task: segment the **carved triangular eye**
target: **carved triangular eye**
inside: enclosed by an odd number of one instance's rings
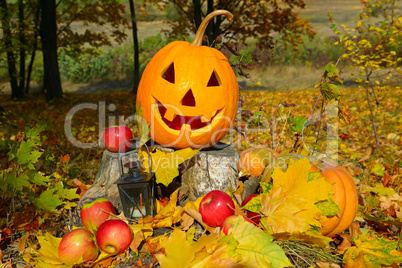
[[[212,73],[207,85],[207,87],[209,87],[220,86],[221,84],[220,79],[218,75],[215,70]]]
[[[162,76],[162,78],[169,82],[173,84],[175,83],[175,76],[174,63],[172,63],[163,71]]]
[[[194,107],[196,106],[196,103],[195,98],[191,89],[189,89],[187,93],[185,95],[181,101],[181,103],[183,106],[187,106]]]

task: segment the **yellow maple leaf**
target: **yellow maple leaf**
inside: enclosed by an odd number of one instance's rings
[[[178,229],[174,229],[174,230],[169,237],[162,237],[159,242],[161,247],[165,248],[165,254],[154,254],[162,268],[167,267],[183,267],[181,268],[189,267],[194,258],[196,253],[203,249],[205,247],[210,247],[219,241],[219,237],[216,237],[216,235],[204,235],[199,238],[196,243],[190,243],[187,238],[187,233]]]
[[[49,233],[45,233],[45,235],[37,237],[40,245],[40,249],[36,252],[38,256],[34,258],[36,262],[36,267],[42,268],[51,267],[56,267],[60,268],[69,267],[73,267],[70,265],[65,265],[60,259],[58,255],[58,248],[62,238],[54,237]]]
[[[204,196],[205,195],[198,197],[195,201],[191,201],[187,202],[183,208],[186,209],[193,209],[198,211],[199,209],[200,204]]]
[[[136,253],[138,254],[138,248],[142,241],[153,234],[152,221],[148,223],[142,224],[142,223],[130,225],[130,227],[133,232],[133,239],[131,245],[130,243],[130,248]]]
[[[285,173],[279,169],[275,169],[272,175],[273,185],[270,191],[261,195],[261,207],[260,212],[266,216],[261,219],[261,222],[268,231],[274,233],[279,233],[283,232],[292,233],[296,232],[303,233],[309,230],[313,226],[321,227],[320,218],[324,215],[316,205],[317,202],[331,199],[332,185],[317,173],[313,173],[309,172],[311,165],[308,158],[303,158],[295,162],[291,160],[288,168]]]
[[[199,152],[199,149],[186,148],[167,153],[160,150],[155,150],[157,151],[151,153],[152,165],[152,171],[155,172],[156,182],[161,183],[167,186],[172,182],[175,177],[179,176],[179,171],[178,166],[186,160],[192,158],[195,154]],[[142,149],[140,153],[143,160],[143,166],[145,167],[145,171],[148,171],[149,167],[147,151]]]
[[[181,219],[181,214],[183,210],[184,209],[178,206],[177,207],[177,202],[179,189],[178,189],[173,193],[171,194],[169,203],[153,218],[152,228],[170,227],[175,223],[179,222]]]
[[[200,251],[196,253],[193,260],[190,265],[190,267],[195,268],[203,268],[207,267],[220,268],[228,268],[226,267],[235,268],[239,268],[246,267],[245,265],[238,263],[238,259],[230,257],[228,252],[232,249],[230,244],[229,246],[230,238],[226,237],[222,237],[220,240],[216,239],[209,244]]]

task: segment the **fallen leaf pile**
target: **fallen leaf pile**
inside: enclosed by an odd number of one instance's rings
[[[286,172],[276,168],[272,175],[272,184],[261,183],[262,193],[247,204],[247,209],[259,212],[262,216],[260,225],[256,226],[239,216],[226,236],[219,229],[205,226],[198,211],[200,199],[182,206],[178,206],[179,192],[174,192],[169,198],[169,202],[159,206],[157,216],[129,224],[135,235],[129,251],[117,256],[101,255],[94,263],[86,265],[93,267],[113,267],[120,263],[126,263],[135,267],[210,267],[288,267],[292,265],[299,267],[397,267],[402,261],[401,245],[402,209],[401,181],[402,129],[402,118],[400,114],[402,91],[398,86],[378,93],[382,102],[377,112],[376,122],[381,147],[376,151],[370,115],[362,91],[354,88],[342,90],[342,100],[349,115],[349,121],[331,120],[324,122],[326,126],[318,136],[317,128],[309,130],[299,137],[294,134],[305,122],[319,94],[313,90],[305,90],[281,92],[241,91],[243,103],[238,111],[249,111],[239,114],[242,120],[236,122],[235,129],[224,140],[237,146],[239,153],[252,145],[265,145],[280,154],[288,153],[297,141],[304,144],[296,149],[301,154],[314,150],[326,153],[325,147],[332,142],[337,142],[338,153],[330,155],[351,173],[356,183],[359,199],[359,211],[355,222],[348,231],[332,239],[321,235],[319,231],[320,221],[327,214],[316,204],[329,199],[329,184],[308,172],[308,163],[301,160],[294,162]],[[67,140],[64,129],[65,116],[76,105],[87,102],[97,104],[98,110],[87,109],[77,112],[72,119],[72,133],[77,140],[89,143],[98,141],[98,116],[128,118],[135,113],[135,97],[128,92],[114,92],[88,95],[66,94],[63,99],[48,104],[43,99],[35,97],[23,103],[2,99],[1,104],[6,112],[0,115],[0,161],[1,171],[9,168],[6,155],[9,144],[17,140],[27,125],[45,124],[45,131],[41,134],[43,155],[35,167],[42,174],[53,174],[51,178],[56,183],[64,183],[81,197],[92,183],[99,168],[101,155],[104,149],[98,147],[83,149],[75,147]],[[24,261],[37,267],[64,267],[57,257],[57,246],[61,238],[68,230],[68,209],[74,206],[73,202],[63,205],[52,214],[39,210],[29,209],[29,204],[19,203],[10,210],[13,199],[1,200],[1,219],[0,257],[3,265]],[[177,159],[177,165],[181,160],[192,156],[196,151],[171,153],[155,150],[151,160],[163,162],[167,158]],[[167,186],[179,171],[169,164],[164,171],[155,169],[159,182]],[[139,126],[131,121],[131,127],[135,136],[140,134]],[[112,102],[116,104],[116,110],[105,109]],[[236,206],[236,214],[241,216],[245,212]],[[230,189],[235,196],[242,192],[238,189]],[[318,121],[311,120],[313,128],[318,126]]]

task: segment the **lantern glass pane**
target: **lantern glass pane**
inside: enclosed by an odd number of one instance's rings
[[[153,216],[153,200],[151,190],[151,185],[148,183],[131,183],[133,184],[118,185],[119,192],[123,207],[124,213],[127,218],[136,219],[140,219],[138,218],[149,216],[147,215]]]

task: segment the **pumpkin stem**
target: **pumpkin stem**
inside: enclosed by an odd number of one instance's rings
[[[326,155],[325,154],[321,154],[315,157],[311,156],[308,158],[310,158],[310,162],[313,166],[317,166],[321,164],[326,157]]]
[[[196,33],[192,43],[190,44],[198,46],[202,46],[202,42],[205,31],[210,20],[216,16],[223,15],[225,15],[228,20],[231,21],[231,20],[233,17],[233,16],[229,11],[225,10],[215,10],[206,16],[201,23]]]

